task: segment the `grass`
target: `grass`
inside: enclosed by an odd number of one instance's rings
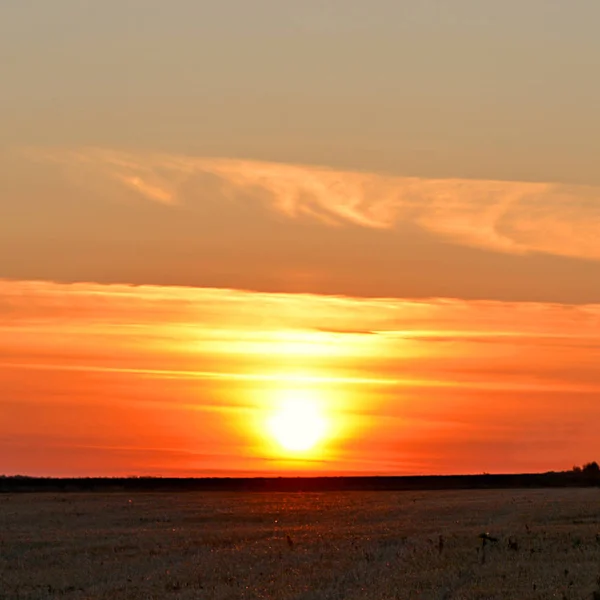
[[[219,600],[264,599],[332,600],[375,599],[588,599],[600,597],[600,489],[564,489],[527,491],[385,492],[238,494],[203,493],[157,494],[29,494],[0,496],[0,596],[1,600],[58,598],[73,599],[194,599]]]

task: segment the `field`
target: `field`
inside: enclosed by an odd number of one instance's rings
[[[211,600],[264,599],[513,599],[591,599],[599,588],[600,562],[600,488],[519,491],[288,493],[162,493],[16,494],[0,496],[0,596],[2,600],[55,598],[78,599],[202,599]],[[497,541],[479,537],[486,532]]]

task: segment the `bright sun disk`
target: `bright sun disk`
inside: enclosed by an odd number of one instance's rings
[[[317,400],[306,393],[287,391],[275,413],[269,420],[269,428],[272,435],[282,448],[291,452],[305,452],[312,449],[324,436],[326,431],[326,421],[321,413]]]

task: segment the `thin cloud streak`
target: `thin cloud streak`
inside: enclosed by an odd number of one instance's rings
[[[146,199],[164,204],[186,206],[199,202],[207,191],[205,177],[217,178],[219,193],[224,201],[236,196],[251,197],[288,218],[309,218],[330,226],[352,225],[369,228],[393,229],[404,223],[410,223],[454,243],[501,252],[518,254],[535,252],[596,260],[600,260],[600,188],[546,183],[452,179],[431,179],[391,176],[373,173],[342,171],[321,167],[242,160],[127,152],[99,149],[45,151],[31,150],[27,153],[36,158],[60,163],[67,169],[83,172],[93,180],[109,180],[137,193]]]
[[[294,384],[344,384],[378,386],[397,386],[401,385],[412,386],[447,386],[452,384],[448,382],[438,382],[431,380],[417,380],[382,378],[343,377],[332,377],[286,374],[259,374],[176,370],[108,367],[100,367],[93,365],[68,365],[57,363],[40,364],[36,363],[0,362],[0,369],[25,369],[47,371],[63,371],[99,373],[108,373],[146,376],[159,379],[198,379],[232,381],[289,383]]]
[[[600,350],[600,305],[571,306],[537,303],[513,303],[435,299],[424,301],[330,297],[174,287],[0,281],[0,363],[6,367],[125,374],[166,379],[177,378],[232,381],[413,387],[461,386],[483,389],[594,389],[600,382],[590,374],[581,374],[582,379],[556,381],[555,373],[569,370],[567,356],[555,365],[556,353],[564,349],[592,353]],[[519,362],[502,358],[505,352],[524,354],[534,349],[523,370]],[[574,377],[590,360],[570,366]],[[358,333],[348,328],[357,324],[365,325]]]

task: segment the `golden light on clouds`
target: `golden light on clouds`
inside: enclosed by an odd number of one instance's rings
[[[75,175],[86,188],[104,188],[113,181],[135,191],[148,200],[189,208],[208,195],[218,194],[226,203],[237,197],[250,198],[290,218],[307,218],[332,226],[357,226],[379,229],[392,229],[403,223],[409,223],[442,239],[466,246],[518,254],[536,252],[592,259],[600,259],[600,244],[597,232],[600,222],[600,187],[543,182],[407,177],[368,172],[338,170],[319,166],[232,159],[149,153],[131,153],[100,148],[28,150],[26,155],[61,165],[67,174]]]
[[[219,474],[471,472],[555,468],[583,461],[597,445],[595,423],[600,416],[597,398],[600,391],[600,307],[448,300],[417,301],[350,298],[169,287],[0,281],[0,411],[0,449],[11,471],[62,474]]]
[[[133,284],[338,295],[354,297],[495,299],[507,301],[536,301],[583,304],[597,302],[600,292],[599,264],[600,187],[543,182],[424,178],[296,164],[95,148],[36,148],[3,154],[9,165],[0,171],[0,196],[7,198],[8,208],[0,222],[0,270],[4,277],[21,280],[124,282]],[[310,345],[310,341],[289,339],[290,344]]]

